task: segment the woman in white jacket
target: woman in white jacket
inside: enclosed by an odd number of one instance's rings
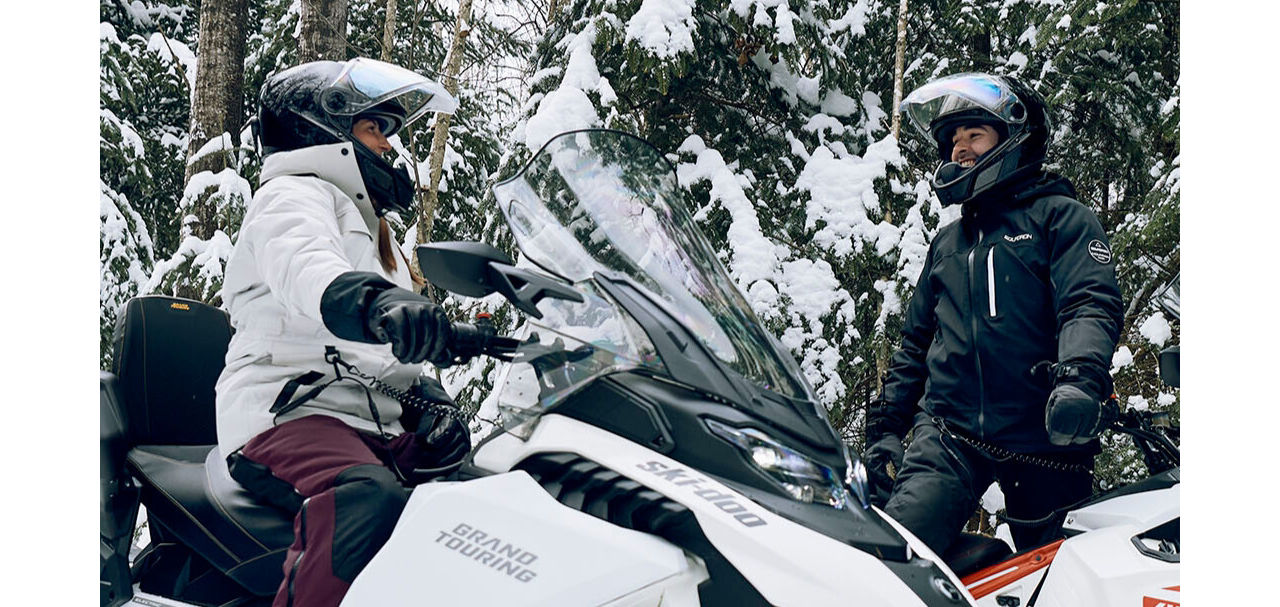
[[[404,168],[395,169],[381,156],[392,149],[386,138],[429,111],[452,112],[457,102],[435,82],[392,65],[363,58],[342,63],[325,61],[301,65],[272,76],[263,86],[256,133],[265,156],[258,190],[249,205],[224,280],[223,296],[235,331],[217,388],[217,432],[233,477],[258,497],[295,514],[295,539],[286,556],[283,581],[273,605],[337,605],[354,578],[387,539],[405,503],[410,469],[455,467],[470,448],[468,433],[439,384],[420,376],[423,361],[444,365],[458,361],[449,349],[453,329],[443,310],[415,292],[422,284],[392,242],[384,213],[406,211],[413,198],[413,184]],[[403,391],[427,398],[429,410],[406,410],[395,394]],[[352,374],[345,364],[378,379],[376,383]]]

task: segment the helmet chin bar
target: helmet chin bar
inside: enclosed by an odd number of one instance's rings
[[[1025,133],[1020,133],[1007,139],[978,159],[974,166],[964,169],[958,162],[944,162],[938,166],[931,181],[931,185],[943,206],[964,203],[988,191],[995,185],[1004,181],[1019,170],[1018,164],[1021,156],[1022,144],[1029,136]]]
[[[414,197],[415,184],[406,167],[394,167],[379,155],[374,152],[348,132],[342,132],[307,114],[294,111],[294,113],[341,141],[351,142],[355,151],[355,157],[362,180],[370,196],[375,214],[380,218],[391,212],[407,214],[411,207]]]
[[[380,217],[393,211],[403,215],[408,213],[414,198],[414,184],[406,167],[394,167],[361,143],[355,140],[356,161],[364,183],[371,197],[376,215]]]

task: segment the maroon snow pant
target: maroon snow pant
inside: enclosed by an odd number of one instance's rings
[[[233,477],[258,497],[296,514],[294,521],[294,540],[285,557],[283,581],[275,596],[273,607],[321,607],[338,605],[358,573],[364,568],[389,537],[409,495],[390,466],[411,471],[423,456],[411,432],[389,439],[356,430],[334,417],[312,415],[280,424],[254,437],[229,460]]]

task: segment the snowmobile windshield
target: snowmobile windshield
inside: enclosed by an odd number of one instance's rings
[[[393,112],[404,116],[402,127],[411,123],[430,111],[451,113],[457,108],[458,102],[442,85],[416,73],[392,64],[365,58],[357,58],[349,61],[334,82],[323,89],[320,94],[320,101],[324,110],[333,115],[352,116],[368,111],[377,111],[379,105],[389,103],[400,106]]]
[[[913,125],[926,139],[932,141],[931,125],[936,120],[947,115],[967,110],[977,109],[984,110],[1009,125],[1021,124],[1026,118],[1026,110],[1009,86],[1002,81],[986,74],[962,73],[935,80],[912,91],[902,102],[899,109],[906,114]]]
[[[647,292],[649,298],[677,320],[725,365],[763,388],[793,398],[815,401],[795,362],[764,329],[724,269],[685,206],[672,166],[647,142],[617,131],[587,130],[561,134],[545,145],[518,175],[497,185],[494,191],[523,255],[539,266],[567,280],[589,294],[601,291],[590,287],[596,275],[624,277]]]

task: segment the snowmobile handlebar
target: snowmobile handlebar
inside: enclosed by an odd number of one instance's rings
[[[1148,466],[1154,472],[1180,465],[1180,450],[1176,442],[1179,437],[1179,426],[1173,425],[1171,417],[1167,412],[1134,409],[1128,408],[1121,412],[1118,418],[1112,425],[1112,429],[1129,435],[1143,455]]]
[[[518,340],[497,334],[496,328],[488,314],[480,314],[475,323],[456,322],[452,324],[452,335],[448,348],[448,354],[451,364],[461,364],[479,355],[484,355],[505,361],[510,361],[519,344]]]

